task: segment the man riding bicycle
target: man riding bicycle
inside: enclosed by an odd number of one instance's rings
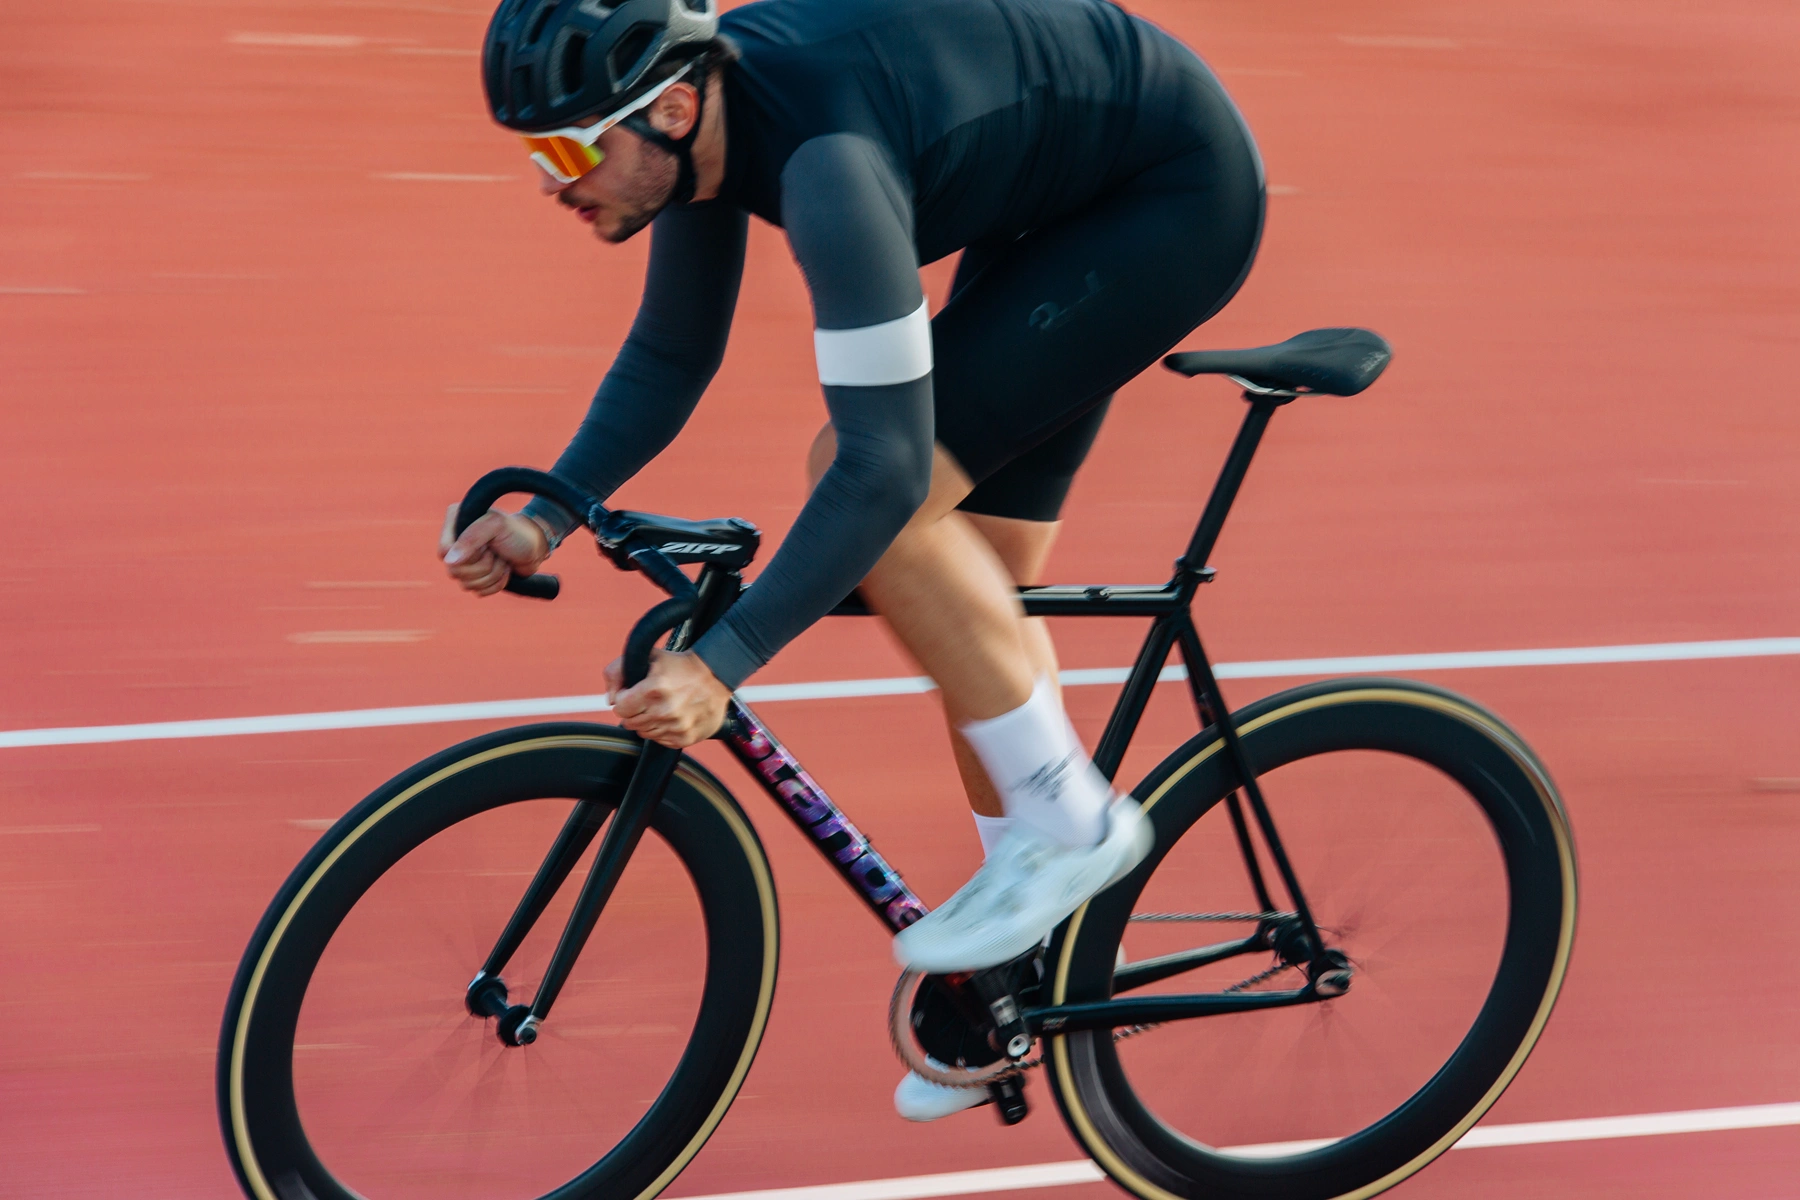
[[[1025,954],[1083,902],[1129,871],[1150,849],[1148,821],[1095,770],[1061,708],[1055,651],[1041,619],[1025,619],[1014,588],[1036,582],[1056,536],[1062,503],[1116,390],[1222,307],[1242,283],[1256,252],[1265,208],[1261,164],[1243,120],[1209,69],[1170,36],[1103,0],[760,0],[720,16],[712,0],[504,0],[489,27],[482,68],[493,117],[523,136],[543,188],[610,243],[653,229],[648,275],[637,319],[556,471],[604,500],[675,438],[722,360],[739,286],[750,215],[783,228],[812,293],[818,372],[830,418],[807,455],[813,491],[780,549],[747,594],[686,653],[658,653],[648,679],[626,690],[616,661],[606,672],[615,712],[626,727],[667,746],[687,747],[717,732],[731,691],[856,587],[938,685],[987,860],[970,882],[894,942],[900,963],[936,974],[984,969]],[[486,596],[541,565],[578,518],[539,498],[518,514],[490,511],[457,538],[448,522],[440,553],[460,586]],[[895,1095],[901,1116],[926,1121],[987,1100],[986,1089],[947,1089],[909,1074]],[[917,268],[962,250],[949,302],[930,318]]]

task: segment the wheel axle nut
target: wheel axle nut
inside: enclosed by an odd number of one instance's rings
[[[508,1008],[500,1017],[497,1023],[496,1035],[503,1044],[513,1048],[532,1044],[538,1037],[539,1019],[531,1015],[529,1005],[515,1005]]]
[[[1333,970],[1321,974],[1315,984],[1314,989],[1317,994],[1326,997],[1335,997],[1345,994],[1349,989],[1351,981],[1351,972],[1347,970]]]

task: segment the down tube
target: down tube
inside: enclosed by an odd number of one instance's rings
[[[719,735],[736,758],[749,770],[871,910],[894,933],[921,919],[928,911],[889,864],[876,851],[790,753],[747,708],[734,698],[730,703],[725,724]]]

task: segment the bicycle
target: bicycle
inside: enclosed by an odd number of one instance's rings
[[[1149,617],[1150,628],[1093,756],[1114,777],[1159,678],[1185,675],[1201,729],[1132,790],[1156,827],[1156,850],[1133,873],[1077,910],[1034,954],[973,976],[901,977],[889,1006],[890,1037],[904,1064],[942,1083],[988,1086],[1004,1123],[1024,1118],[1026,1073],[1042,1064],[1068,1129],[1108,1176],[1137,1197],[1366,1197],[1418,1171],[1470,1129],[1517,1073],[1548,1019],[1573,947],[1577,879],[1569,824],[1545,766],[1498,717],[1443,689],[1391,678],[1306,683],[1228,713],[1190,612],[1215,541],[1273,412],[1303,394],[1355,395],[1385,369],[1388,346],[1366,330],[1319,330],[1259,350],[1174,353],[1164,363],[1185,375],[1226,374],[1250,405],[1189,544],[1163,585],[1022,587],[1029,615]],[[246,950],[224,1015],[217,1081],[224,1140],[241,1186],[259,1200],[455,1194],[651,1198],[668,1185],[707,1141],[744,1081],[774,1001],[779,923],[772,873],[755,830],[724,784],[692,758],[604,725],[558,721],[483,734],[419,763],[374,792],[324,834],[277,893]],[[506,493],[535,492],[581,514],[605,556],[669,593],[632,628],[624,655],[627,681],[643,679],[655,643],[686,647],[737,599],[761,535],[744,520],[690,521],[609,509],[549,474],[509,467],[480,479],[460,507],[461,529]],[[719,738],[890,933],[918,919],[925,906],[758,717],[735,698]],[[555,597],[556,578],[531,575],[507,585],[526,596]],[[1239,925],[1238,936],[1198,945],[1193,925]],[[587,861],[577,894],[561,885]],[[854,593],[837,612],[867,613]],[[1186,669],[1164,671],[1173,648]]]

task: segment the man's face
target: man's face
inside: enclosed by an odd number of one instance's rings
[[[620,125],[602,135],[596,147],[604,154],[600,165],[566,186],[539,167],[540,192],[574,211],[579,218],[593,226],[596,237],[611,243],[623,242],[648,225],[669,201],[678,182],[679,168],[674,156],[650,144]]]

